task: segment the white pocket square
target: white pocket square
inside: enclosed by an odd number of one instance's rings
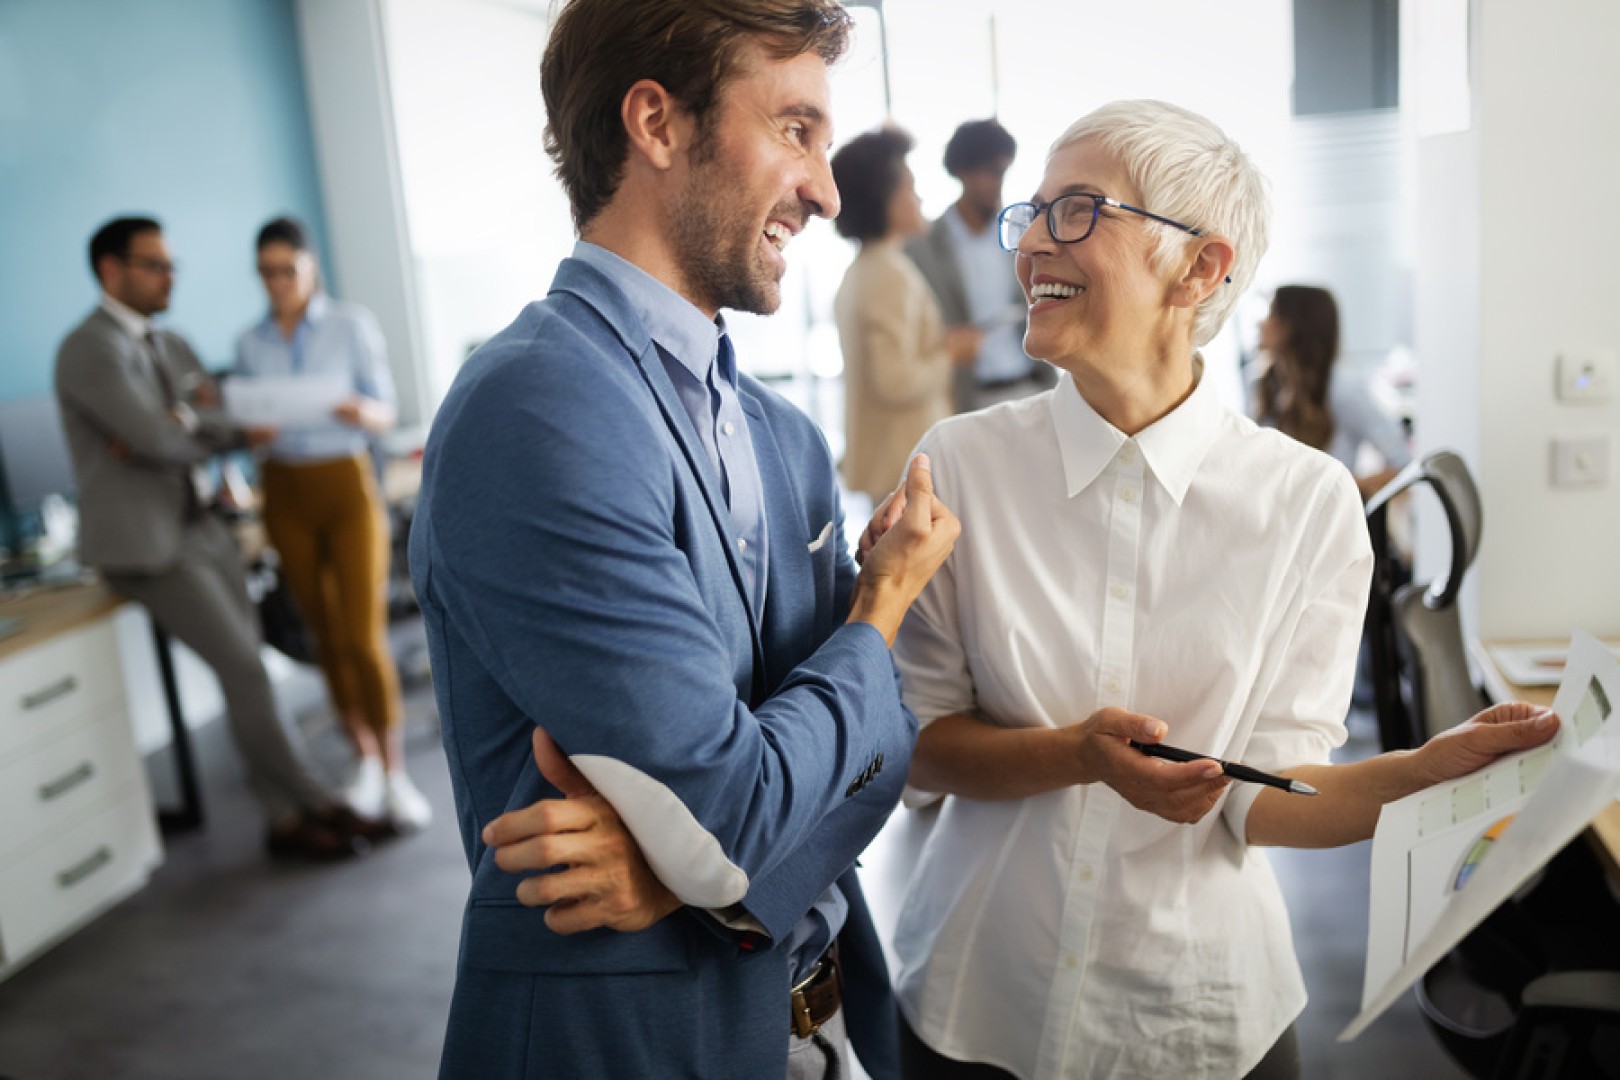
[[[808,552],[815,553],[824,547],[833,533],[833,523],[830,521],[824,525],[817,538],[808,545]]]

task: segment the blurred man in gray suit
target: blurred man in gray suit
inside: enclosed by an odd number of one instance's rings
[[[1021,347],[1028,307],[1015,275],[1013,256],[1000,247],[996,224],[1002,205],[1002,181],[1016,154],[1016,141],[998,121],[989,119],[965,122],[957,128],[944,151],[945,170],[962,184],[961,196],[924,234],[907,244],[907,251],[933,290],[949,329],[976,329],[981,337],[976,358],[956,371],[955,409],[965,412],[1021,397],[1056,384],[1054,368],[1030,358]]]
[[[218,409],[217,387],[181,336],[152,326],[151,316],[168,309],[175,267],[156,220],[129,216],[106,223],[90,241],[90,262],[103,291],[99,304],[60,345],[54,379],[77,484],[81,518],[79,552],[82,562],[99,569],[112,590],[144,605],[161,628],[193,649],[215,671],[225,697],[231,734],[245,764],[250,785],[268,817],[267,849],[274,856],[338,858],[358,853],[378,829],[337,804],[312,773],[281,719],[260,653],[260,632],[234,536],[203,502],[196,470],[216,453],[264,440],[271,433],[233,428]]]

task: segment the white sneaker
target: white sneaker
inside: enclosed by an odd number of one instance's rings
[[[363,757],[357,763],[352,777],[342,792],[343,799],[360,817],[377,818],[383,815],[385,807],[385,774],[381,759],[377,757]]]
[[[387,773],[384,809],[386,818],[401,832],[415,832],[424,828],[432,821],[432,808],[425,796],[420,792],[402,769]]]

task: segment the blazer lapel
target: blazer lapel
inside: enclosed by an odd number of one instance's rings
[[[618,288],[606,276],[579,260],[567,259],[560,265],[551,290],[570,293],[594,309],[623,345],[653,397],[698,486],[712,522],[720,538],[732,580],[749,625],[752,651],[750,705],[763,700],[766,683],[766,667],[760,626],[749,599],[726,504],[706,452],[688,414],[666,372],[656,346]]]
[[[752,684],[754,697],[757,701],[765,684],[765,657],[760,626],[748,597],[730,521],[730,513],[712,470],[712,466],[688,415],[666,373],[656,345],[649,342],[635,361],[644,381],[651,390],[666,424],[671,431],[700,489],[711,518],[720,536],[733,582],[747,615],[754,657]]]
[[[812,540],[794,476],[783,456],[759,401],[744,390],[739,395],[743,409],[750,419],[750,433],[761,477],[769,526],[769,552],[764,623],[761,633],[766,662],[780,656],[797,657],[809,655],[808,643],[795,640],[795,627],[801,634],[815,625],[813,575],[809,545]],[[786,673],[772,671],[768,685],[775,686]]]

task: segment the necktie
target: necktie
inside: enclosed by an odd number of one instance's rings
[[[161,339],[154,330],[148,330],[144,338],[148,351],[147,358],[156,383],[160,389],[166,406],[171,409],[181,401],[172,377],[164,361],[164,354]],[[216,485],[212,471],[208,465],[197,465],[188,469],[188,491],[187,518],[194,518],[215,501]]]
[[[146,348],[146,361],[151,375],[162,393],[166,405],[173,406],[178,400],[172,380],[164,362],[164,356],[161,340],[155,331],[149,329],[144,337]]]

